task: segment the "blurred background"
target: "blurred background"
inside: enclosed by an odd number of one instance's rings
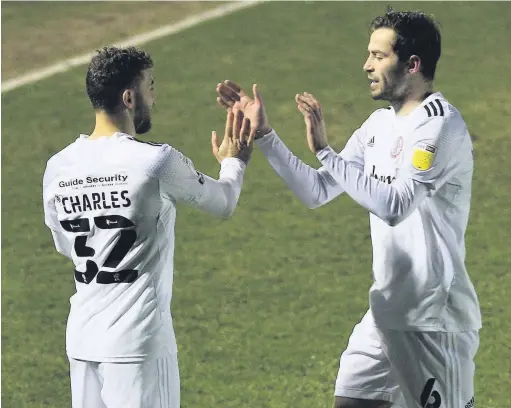
[[[224,111],[216,105],[215,85],[228,77],[248,89],[257,82],[268,110],[270,122],[293,152],[315,168],[320,165],[307,148],[302,115],[296,110],[295,93],[312,92],[323,104],[329,138],[335,149],[340,150],[355,129],[380,105],[371,100],[362,66],[367,55],[368,23],[390,5],[399,10],[422,10],[435,16],[443,33],[443,51],[438,68],[436,87],[461,111],[473,136],[476,157],[471,218],[467,234],[467,267],[479,294],[484,320],[477,362],[476,399],[478,408],[505,408],[511,406],[511,281],[508,276],[511,257],[510,133],[511,95],[509,40],[511,36],[511,3],[499,2],[272,2],[260,3],[145,44],[154,59],[157,98],[152,131],[144,139],[168,143],[185,153],[201,171],[217,178],[219,167],[210,150],[210,130],[223,131]],[[182,407],[331,407],[339,357],[352,330],[368,307],[368,290],[371,284],[371,248],[367,213],[346,196],[318,209],[309,211],[287,190],[257,149],[247,171],[239,205],[232,220],[224,222],[183,206],[177,209],[174,294],[172,306],[178,343],[182,390]],[[86,65],[2,93],[2,408],[70,407],[68,363],[65,353],[65,324],[74,284],[72,264],[55,252],[50,234],[43,223],[42,177],[47,159],[83,133],[92,132],[94,116],[84,89]],[[223,5],[217,2],[2,2],[2,81],[13,79],[25,73]]]

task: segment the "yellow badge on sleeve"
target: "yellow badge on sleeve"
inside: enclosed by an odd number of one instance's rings
[[[413,150],[412,163],[413,167],[417,169],[422,171],[429,170],[432,166],[437,148],[435,146],[425,143],[418,143]]]

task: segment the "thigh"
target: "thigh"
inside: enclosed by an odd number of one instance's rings
[[[70,366],[71,397],[72,401],[72,408],[106,408],[101,397],[101,390],[102,386],[101,379],[98,372],[98,363],[79,360],[69,358]]]
[[[180,389],[178,364],[176,353],[163,357],[149,360],[142,363],[102,363],[99,368],[104,380],[102,395],[107,408],[124,408],[128,406],[132,408],[179,408],[180,402]]]
[[[474,396],[474,377],[475,369],[474,358],[479,346],[479,336],[477,331],[455,333],[433,332],[404,332],[389,330],[382,330],[381,334],[383,347],[393,367],[399,382],[401,390],[409,408],[464,408],[473,404]]]
[[[339,401],[341,397],[352,399],[375,400],[379,401],[396,402],[400,397],[400,389],[390,363],[382,347],[381,340],[370,311],[368,311],[359,324],[356,325],[349,339],[347,347],[341,355],[335,389],[336,400]]]

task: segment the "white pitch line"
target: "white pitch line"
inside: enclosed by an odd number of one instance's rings
[[[131,37],[121,42],[112,45],[118,47],[136,46],[177,33],[206,21],[221,17],[232,13],[238,10],[246,8],[260,3],[265,0],[246,0],[238,2],[233,2],[189,17],[176,23],[166,25],[152,31]],[[25,85],[33,83],[52,76],[59,73],[65,72],[76,66],[87,64],[97,51],[91,51],[91,52],[60,61],[52,65],[29,72],[25,74],[9,80],[2,81],[1,93],[5,93]]]

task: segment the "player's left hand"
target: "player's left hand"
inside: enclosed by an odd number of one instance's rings
[[[327,140],[325,123],[323,117],[321,105],[313,95],[306,92],[302,94],[297,94],[295,98],[298,108],[303,115],[306,124],[307,140],[310,151],[315,154],[319,151],[328,146],[328,140]]]
[[[218,139],[215,131],[213,131],[211,141],[213,154],[217,159],[220,164],[225,158],[232,157],[238,158],[247,164],[251,157],[253,149],[253,142],[255,135],[255,129],[251,129],[250,122],[238,108],[228,108],[227,113],[225,128],[224,138],[219,147],[218,143]]]

